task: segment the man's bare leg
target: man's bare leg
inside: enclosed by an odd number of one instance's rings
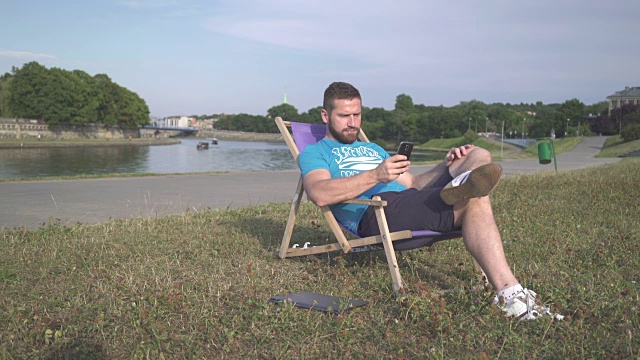
[[[469,199],[454,205],[455,225],[462,228],[463,237],[466,248],[478,263],[485,273],[489,282],[494,286],[495,290],[499,291],[518,284],[518,282],[508,266],[500,234],[495,221],[489,197],[485,197]],[[490,163],[492,159],[490,152],[481,148],[473,147],[466,156],[453,162],[449,168],[450,175],[454,177],[483,165]]]
[[[543,316],[549,316],[557,320],[562,320],[563,316],[559,314],[553,314],[549,307],[539,304],[536,299],[537,294],[533,291],[523,288],[516,279],[507,262],[500,234],[495,221],[489,196],[484,196],[476,198],[469,198],[454,204],[455,225],[461,227],[466,248],[482,269],[497,293],[494,301],[506,315],[522,319],[534,320]],[[449,169],[450,174],[454,177],[467,171],[473,170],[491,162],[491,156],[488,151],[474,147],[472,152],[452,163]]]
[[[470,199],[454,206],[455,221],[455,225],[462,227],[463,240],[466,248],[484,271],[489,281],[497,292],[518,284],[518,282],[512,272],[507,262],[500,234],[495,221],[490,202],[489,197],[478,198]]]

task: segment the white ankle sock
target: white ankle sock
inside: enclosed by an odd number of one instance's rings
[[[516,294],[523,290],[523,287],[519,284],[516,285],[508,288],[498,292],[497,296],[498,298],[503,297],[504,301],[508,301],[514,298]]]

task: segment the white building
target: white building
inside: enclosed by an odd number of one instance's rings
[[[192,124],[194,124],[196,119],[194,118],[190,118],[186,116],[182,116],[180,117],[166,118],[166,127],[192,127]]]

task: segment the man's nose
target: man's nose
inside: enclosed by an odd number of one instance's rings
[[[356,125],[356,120],[354,115],[352,115],[348,117],[348,120],[347,125],[350,127],[355,127]]]

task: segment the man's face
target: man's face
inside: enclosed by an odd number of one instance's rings
[[[360,132],[361,120],[361,100],[356,98],[348,100],[334,100],[334,108],[330,114],[324,109],[322,111],[322,116],[323,120],[327,125],[329,132],[327,135],[329,138],[345,144],[350,144],[356,141]]]

